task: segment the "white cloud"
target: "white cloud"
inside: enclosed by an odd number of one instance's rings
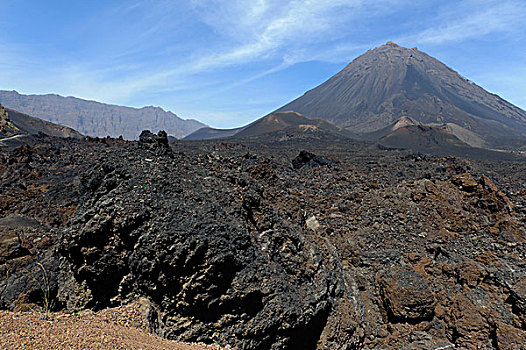
[[[283,59],[294,57],[294,52],[304,50],[320,42],[327,44],[336,43],[340,38],[352,36],[353,21],[360,21],[362,16],[374,16],[380,13],[385,14],[392,10],[405,1],[378,1],[372,2],[361,0],[336,0],[332,1],[316,0],[299,1],[295,0],[287,2],[266,0],[252,1],[240,1],[226,2],[210,0],[193,0],[194,7],[204,21],[219,34],[231,39],[236,45],[216,54],[204,58],[194,63],[195,70],[201,70],[216,67],[247,63],[255,60],[278,56]],[[311,50],[310,55],[317,56],[317,51]]]
[[[192,0],[189,6],[195,12],[186,16],[195,18],[210,28],[212,32],[210,46],[189,52],[184,52],[184,56],[175,58],[170,66],[169,59],[158,66],[139,65],[135,67],[126,60],[145,51],[154,51],[171,46],[169,32],[177,31],[177,21],[171,20],[183,7],[180,2],[166,1],[145,4],[140,2],[114,6],[80,24],[75,35],[95,27],[111,27],[114,22],[123,23],[123,31],[133,28],[126,23],[136,20],[132,32],[128,35],[124,32],[113,34],[123,36],[120,41],[108,36],[108,41],[116,47],[105,48],[111,52],[96,52],[83,62],[74,61],[67,63],[47,71],[54,75],[51,83],[46,83],[45,87],[55,92],[72,91],[77,95],[89,98],[115,102],[125,101],[135,94],[150,88],[167,89],[172,85],[182,84],[192,76],[209,70],[247,64],[272,59],[275,66],[228,85],[234,87],[249,82],[297,63],[312,60],[336,60],[334,54],[342,51],[339,39],[352,35],[353,21],[359,21],[364,16],[373,16],[393,10],[406,0],[380,0],[373,2],[362,0],[289,0]],[[32,76],[27,76],[25,86],[32,86],[35,91],[41,91],[42,84]],[[320,50],[314,47],[318,43],[335,45],[331,50]],[[135,27],[142,28],[139,36]],[[126,17],[116,20],[120,14]],[[106,38],[100,37],[102,44]],[[18,60],[10,59],[11,64]],[[354,45],[343,45],[348,48]]]
[[[456,6],[445,14],[439,17],[440,22],[437,26],[424,30],[417,34],[406,38],[417,43],[442,44],[449,42],[462,41],[472,38],[482,37],[491,33],[511,33],[524,30],[524,24],[526,21],[526,4],[515,1],[465,1]]]
[[[55,81],[61,83],[89,98],[117,101],[124,100],[142,90],[152,87],[163,89],[166,84],[173,84],[199,73],[213,69],[245,64],[270,58],[281,60],[281,64],[262,72],[228,85],[234,87],[249,82],[297,63],[310,59],[318,59],[322,57],[317,51],[305,52],[305,48],[319,41],[331,41],[343,35],[339,30],[362,11],[369,8],[365,1],[360,0],[342,1],[324,1],[316,0],[283,2],[270,0],[220,2],[222,1],[193,1],[193,7],[200,19],[210,27],[224,42],[219,45],[219,51],[211,53],[196,52],[189,55],[187,60],[175,63],[175,68],[158,70],[141,75],[132,74],[124,79],[106,81],[105,76],[112,76],[112,69],[108,72],[104,72],[99,68],[92,69],[78,65],[65,69]],[[166,12],[170,12],[169,5],[165,2],[159,5]],[[161,10],[156,7],[151,10],[158,14]],[[382,1],[374,7],[391,1]],[[158,24],[151,31],[158,31]]]

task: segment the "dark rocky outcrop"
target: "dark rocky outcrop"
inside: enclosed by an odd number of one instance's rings
[[[172,153],[170,148],[169,143],[168,137],[165,131],[159,131],[157,135],[154,134],[148,130],[146,130],[140,133],[139,139],[139,143],[142,147],[154,152],[156,156],[167,155]]]
[[[338,280],[330,268],[323,263],[323,250],[297,226],[282,222],[266,200],[260,186],[240,174],[227,172],[215,174],[195,166],[179,167],[181,160],[190,163],[196,161],[180,155],[177,160],[158,150],[167,147],[165,134],[155,135],[146,131],[141,134],[139,144],[124,155],[116,154],[106,158],[101,166],[87,173],[83,182],[88,183],[86,201],[73,217],[63,236],[64,244],[61,249],[71,264],[77,283],[89,290],[90,299],[75,308],[92,307],[101,308],[127,301],[134,296],[145,295],[158,306],[160,323],[158,332],[167,337],[206,342],[213,341],[257,349],[297,347],[314,349],[333,306]],[[119,159],[131,156],[139,162],[124,163]],[[319,266],[314,270],[307,268],[315,264]],[[128,198],[138,198],[131,203]]]
[[[333,163],[332,161],[320,156],[318,156],[313,153],[303,150],[292,160],[292,164],[293,168],[298,169],[305,167],[314,167],[318,166],[329,165]]]

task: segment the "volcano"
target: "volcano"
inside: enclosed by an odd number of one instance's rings
[[[276,111],[294,110],[311,119],[321,118],[349,131],[365,135],[372,134],[408,119],[430,127],[446,128],[458,139],[473,147],[512,149],[524,147],[526,143],[526,112],[494,94],[490,93],[436,59],[415,48],[410,49],[402,47],[392,42],[388,43],[365,53],[354,60],[341,71],[322,84],[282,107]]]

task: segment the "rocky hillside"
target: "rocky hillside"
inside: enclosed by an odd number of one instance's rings
[[[483,148],[485,142],[477,135],[452,123],[436,123],[424,124],[407,117],[403,117],[390,125],[374,132],[358,134],[352,133],[346,129],[338,127],[322,119],[309,119],[299,113],[292,111],[274,112],[247,125],[236,129],[214,129],[205,127],[187,136],[184,140],[203,140],[222,139],[231,142],[244,142],[248,140],[259,140],[265,144],[287,140],[294,140],[303,139],[307,142],[314,140],[329,142],[353,142],[360,140],[371,142],[381,149],[403,150],[443,156],[453,155],[479,159],[495,159],[506,160],[520,158],[519,152],[490,150]],[[463,134],[462,141],[457,135]]]
[[[43,133],[49,136],[63,137],[82,138],[84,135],[69,127],[53,123],[21,113],[12,109],[8,109],[7,112],[12,123],[23,133],[36,135],[40,133]]]
[[[19,131],[17,127],[13,124],[9,117],[7,110],[0,104],[0,138],[3,138],[13,136],[19,133]]]
[[[242,130],[234,135],[235,138],[248,138],[259,137],[264,135],[280,133],[312,133],[321,132],[337,134],[345,134],[344,130],[338,128],[322,119],[309,119],[299,113],[291,111],[273,113],[261,118],[247,126]]]
[[[353,137],[354,135],[345,129],[339,128],[322,119],[310,119],[295,111],[273,112],[245,126],[233,129],[215,129],[207,127],[200,129],[193,133],[187,136],[184,140],[204,140],[229,138],[234,139],[266,137],[285,136],[289,134],[299,135],[304,134],[310,136],[313,134],[330,134],[336,137]]]
[[[526,138],[526,112],[497,96],[486,91],[437,60],[415,48],[407,49],[390,42],[358,57],[340,72],[319,86],[307,92],[302,96],[282,107],[278,111],[294,110],[310,118],[322,118],[356,133],[371,133],[386,127],[404,117],[408,117],[424,124],[447,124],[457,138],[475,147],[504,148],[516,148],[524,146]],[[472,134],[485,143],[472,143]]]
[[[12,139],[25,137],[29,135],[37,135],[40,133],[50,136],[61,137],[83,138],[83,135],[73,129],[24,114],[14,110],[6,109],[0,104],[0,139],[2,143],[7,142],[6,139]]]
[[[230,129],[220,129],[208,127],[203,127],[188,135],[183,139],[188,141],[195,140],[208,140],[215,139],[228,138],[233,136],[245,127],[234,128]]]
[[[181,138],[206,125],[194,120],[185,120],[180,118],[172,112],[167,112],[158,107],[144,107],[140,109],[107,104],[70,97],[64,97],[57,95],[23,95],[13,91],[0,91],[0,101],[4,106],[53,123],[70,127],[85,135],[97,137],[117,137],[121,136],[130,140],[137,139],[141,131],[148,128],[155,130],[165,130],[174,137]]]
[[[38,144],[0,151],[0,306],[11,310],[21,304],[51,305],[58,310],[100,309],[127,303],[143,296],[152,302],[150,326],[154,332],[170,339],[228,345],[238,349],[518,349],[526,343],[526,163],[481,161],[376,150],[365,144],[333,140],[298,138],[235,142],[215,141],[168,144],[166,134],[144,132],[137,143],[110,139],[65,140],[41,136]]]

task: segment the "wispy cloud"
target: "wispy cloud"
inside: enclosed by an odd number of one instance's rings
[[[353,29],[361,24],[364,16],[375,17],[387,16],[403,7],[409,1],[397,0],[382,0],[374,2],[362,0],[337,0],[333,1],[315,0],[300,1],[294,0],[287,2],[272,0],[245,1],[193,0],[191,6],[197,18],[211,28],[214,33],[224,40],[218,45],[214,45],[214,52],[198,51],[192,55],[188,61],[178,65],[174,68],[162,70],[133,85],[135,89],[160,84],[173,77],[189,76],[214,69],[236,66],[273,59],[280,62],[271,68],[229,85],[238,86],[283,69],[300,62],[315,60],[333,62],[343,62],[349,59],[350,55],[371,47],[371,43],[365,44],[353,38]],[[460,41],[493,33],[510,32],[517,30],[526,20],[526,7],[518,1],[499,2],[480,0],[468,0],[446,8],[437,18],[431,27],[403,36],[400,40],[422,44],[442,44],[454,41]],[[376,40],[375,44],[392,39],[389,34],[384,34],[381,38]],[[317,48],[316,43],[324,43],[322,48]],[[165,11],[170,6],[163,2]]]
[[[337,0],[333,1],[313,0],[301,1],[295,0],[287,2],[271,0],[240,1],[195,0],[190,3],[195,15],[201,22],[208,26],[217,37],[219,44],[212,43],[213,51],[211,52],[205,48],[189,54],[187,61],[177,62],[175,67],[166,67],[156,72],[150,72],[143,78],[135,79],[134,83],[123,82],[123,88],[114,90],[129,95],[152,86],[160,86],[174,79],[180,79],[211,70],[243,65],[266,60],[275,60],[279,61],[273,67],[233,83],[224,89],[241,85],[286,68],[297,63],[312,60],[340,61],[344,53],[347,58],[348,52],[370,47],[362,45],[342,45],[339,40],[353,35],[353,22],[364,16],[385,15],[391,11],[396,10],[396,6],[408,2],[404,0],[380,0],[373,3],[363,0]],[[167,2],[162,2],[159,6],[168,13],[172,10]],[[323,43],[324,49],[316,49],[316,43]],[[327,43],[333,45],[327,51]]]
[[[81,95],[91,98],[114,101],[123,101],[144,90],[153,87],[166,90],[168,84],[173,85],[190,77],[210,70],[242,65],[272,59],[278,61],[277,66],[227,85],[233,87],[244,84],[308,59],[319,59],[323,57],[314,50],[309,48],[317,42],[331,42],[350,34],[349,21],[362,15],[366,10],[370,12],[383,6],[387,8],[397,2],[383,0],[378,2],[373,6],[362,0],[353,0],[323,1],[317,0],[281,2],[269,0],[247,1],[233,1],[195,0],[190,3],[195,17],[212,30],[211,43],[212,51],[205,47],[186,54],[186,60],[177,57],[173,61],[173,66],[169,66],[169,59],[159,67],[137,67],[140,69],[129,69],[126,77],[115,78],[122,64],[107,66],[104,59],[98,58],[93,62],[77,62],[63,66],[60,72],[55,72],[54,84],[65,86]],[[145,28],[138,37],[125,36],[117,45],[117,49],[106,56],[118,62],[146,50],[151,50],[151,45],[156,42],[157,48],[164,46],[164,42],[159,42],[159,34],[164,41],[170,39],[167,33],[176,30],[176,25],[168,20],[181,4],[165,1],[161,1],[147,8],[138,2],[126,7],[117,6],[98,18],[99,25],[111,22],[115,13],[120,12],[132,16],[134,11],[146,12],[143,17],[150,18],[151,23],[141,19],[136,25],[141,28]],[[92,27],[94,22],[90,18],[81,28]]]
[[[443,44],[449,42],[458,42],[473,38],[479,38],[489,34],[498,33],[523,33],[526,20],[526,3],[515,1],[490,1],[472,0],[460,2],[456,7],[450,8],[438,17],[439,23],[435,26],[424,30],[407,38],[417,43]]]
[[[315,45],[320,42],[336,45],[340,39],[352,37],[353,31],[353,23],[366,15],[373,16],[380,13],[385,15],[406,1],[390,1],[382,0],[374,2],[359,0],[345,0],[327,1],[313,0],[288,2],[267,0],[251,1],[235,1],[231,3],[209,0],[193,0],[194,9],[200,13],[201,19],[218,33],[231,39],[235,44],[215,54],[204,57],[194,63],[195,70],[201,70],[221,66],[225,66],[248,63],[255,60],[279,57],[290,64],[293,57],[301,57],[293,53],[300,51],[308,51],[313,57],[317,57]]]

